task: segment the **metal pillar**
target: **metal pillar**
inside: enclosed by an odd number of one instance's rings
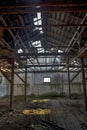
[[[70,81],[70,77],[69,66],[68,67],[68,81],[69,93],[69,97],[71,100],[71,92]]]
[[[26,102],[27,99],[27,67],[25,67],[25,93],[24,98]]]
[[[82,68],[82,77],[83,89],[83,95],[84,105],[84,109],[87,110],[87,104],[86,91],[86,86],[85,77],[84,64],[84,60],[85,59],[81,58]]]
[[[12,111],[13,101],[13,92],[14,80],[14,60],[11,60],[12,67],[11,70],[11,81],[10,94],[10,111]]]

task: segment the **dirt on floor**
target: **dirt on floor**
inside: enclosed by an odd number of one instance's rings
[[[82,105],[82,100],[76,100],[70,99],[72,100],[66,99],[62,99],[58,98],[56,99],[50,99],[45,102],[45,101],[38,100],[38,102],[32,102],[32,100],[31,100],[24,102],[25,101],[14,102],[13,107],[13,111],[9,111],[9,109],[8,105],[9,105],[7,100],[0,100],[0,130],[65,130],[87,130],[87,111],[84,111],[84,109]],[[26,115],[22,112],[25,110],[30,110],[35,109],[33,110],[39,109],[37,108],[45,110],[46,109],[50,109],[51,111],[51,113],[49,114],[43,114],[41,115],[35,114]]]

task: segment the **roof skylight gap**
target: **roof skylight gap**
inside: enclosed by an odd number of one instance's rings
[[[64,52],[62,50],[58,50],[59,54],[60,53]]]
[[[43,52],[44,52],[44,48],[42,48],[41,41],[34,41],[36,42],[32,42],[33,47],[37,48],[38,53]]]
[[[42,23],[41,12],[38,12],[37,15],[37,17],[33,18],[34,24],[34,25],[38,25],[36,26],[41,25],[42,25]],[[35,30],[40,30],[40,33],[43,33],[43,31],[42,27],[35,27]]]
[[[42,6],[36,6],[36,8],[40,8]]]
[[[36,17],[32,20],[35,22],[39,19]]]
[[[41,27],[42,23],[42,21],[41,12],[37,12],[36,16],[37,14],[37,16],[33,18],[34,25],[38,26],[36,27],[35,28],[34,30],[39,30],[40,33],[43,33],[43,28]],[[37,49],[38,53],[44,52],[44,48],[42,48],[41,41],[39,39],[38,41],[32,42],[33,47],[35,47]],[[41,7],[37,7],[35,8],[39,8]],[[40,27],[39,28],[39,26],[40,26]]]
[[[19,55],[21,53],[23,53],[23,51],[24,50],[20,49],[18,51]]]
[[[41,19],[41,12],[38,12],[37,14],[37,18],[40,19]]]

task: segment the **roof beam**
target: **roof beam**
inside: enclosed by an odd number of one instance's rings
[[[39,64],[35,64],[33,65],[29,65],[25,66],[28,68],[33,67],[65,67],[67,65],[65,64],[53,64],[55,65],[51,64],[43,64],[37,65]],[[76,68],[81,68],[81,65],[69,65],[69,67]],[[19,66],[19,68],[25,68],[23,66]],[[86,65],[85,67],[87,67]]]
[[[68,73],[68,71],[56,70],[39,70],[37,71],[28,71],[27,73],[59,73],[57,72],[62,73]],[[75,73],[79,71],[77,71],[70,71],[70,73]],[[20,73],[24,73],[26,72],[16,72],[20,74]]]
[[[0,26],[0,29],[27,29],[32,27],[36,27],[41,28],[42,27],[46,28],[53,27],[87,27],[87,24],[85,23],[83,24],[55,24],[57,25],[52,24],[44,25],[45,26],[41,25],[37,25],[25,26],[21,25],[23,26]]]
[[[20,61],[20,57],[18,57],[18,56],[14,50],[15,49],[12,49],[8,43],[2,38],[1,40],[7,47],[9,49],[13,52],[15,53],[13,54],[15,54],[13,58],[16,59],[18,59],[18,62],[24,65],[23,61]],[[7,29],[10,34],[14,40],[15,41],[18,43],[20,42],[18,41],[20,40],[21,43],[24,48],[25,48],[25,46],[23,42],[22,41],[21,37],[17,34],[18,38],[19,38],[19,40],[17,40],[17,38],[16,38],[11,30],[12,29]],[[6,22],[5,21],[2,16],[0,16],[0,20],[3,24],[6,28],[8,26]],[[31,63],[32,63],[32,62],[31,61]]]
[[[10,34],[14,40],[15,41],[18,43],[18,42],[12,31],[9,29],[7,29]],[[0,20],[5,27],[7,27],[8,26],[6,22],[5,21],[2,16],[0,16]]]
[[[33,47],[29,37],[29,35],[27,31],[27,28],[24,28],[24,31],[28,40],[30,44],[33,48],[33,51],[35,51],[35,48]],[[19,15],[20,23],[21,21],[22,26],[25,26],[24,21],[21,15]],[[36,59],[38,64],[39,64],[38,58],[35,56]],[[30,46],[29,45],[29,47],[30,47]],[[29,50],[28,51],[29,53]]]
[[[66,2],[61,1],[63,2],[58,1],[60,2],[49,2],[51,3],[45,2],[37,2],[39,1],[35,2],[35,1],[31,3],[30,1],[30,4],[28,0],[28,3],[24,4],[26,3],[22,4],[20,2],[17,6],[14,2],[14,5],[9,5],[11,6],[6,5],[4,6],[0,6],[1,9],[6,9],[10,8],[8,9],[20,8],[24,8],[37,7],[39,6],[44,7],[51,7],[49,6],[54,7],[76,7],[83,6],[81,7],[87,6],[87,2],[83,2],[85,1],[76,3],[74,2],[69,1],[71,2],[68,1]]]
[[[68,48],[70,46],[74,45],[83,32],[85,29],[85,27],[81,29],[81,31],[79,33],[80,27],[78,27],[77,30],[70,41],[67,48],[66,49],[65,52],[69,52],[71,48]],[[82,20],[80,24],[83,24],[87,18],[87,12],[86,14]]]
[[[22,14],[28,14],[38,12],[46,13],[49,12],[53,13],[51,12],[82,12],[86,13],[87,11],[87,7],[83,8],[79,7],[77,8],[78,7],[74,8],[73,8],[69,7],[71,8],[63,8],[51,9],[53,8],[49,9],[44,10],[46,9],[41,10],[43,9],[40,10],[39,8],[39,10],[35,9],[36,10],[22,11],[0,11],[0,15],[8,15],[6,14],[11,15],[19,14],[17,15]]]
[[[23,53],[19,54],[19,56],[50,56],[63,55],[65,56],[70,55],[64,52],[50,52],[52,53],[48,52],[44,52],[46,53],[25,53],[27,54]]]

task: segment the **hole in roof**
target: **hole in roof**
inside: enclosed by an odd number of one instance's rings
[[[36,6],[36,8],[40,8],[40,6]]]
[[[37,18],[40,19],[41,17],[41,13],[39,13],[41,12],[37,13]]]
[[[38,29],[41,30],[42,30],[42,26],[41,28]]]
[[[21,53],[23,53],[23,51],[24,50],[20,49],[18,51],[19,55]]]
[[[32,42],[33,47],[36,47],[38,52],[38,53],[43,52],[44,52],[44,48],[42,48],[41,41],[34,41],[36,42]]]
[[[38,21],[34,21],[34,25],[42,25],[42,21],[40,20],[36,20]]]
[[[35,25],[42,25],[41,12],[38,12],[37,15],[37,17],[33,18],[34,24]],[[39,30],[41,34],[42,32],[43,34],[43,30],[42,27],[35,27],[34,31],[35,30]]]
[[[32,19],[35,21],[36,21],[39,19],[37,18]]]
[[[42,29],[40,32],[41,33],[43,33]]]
[[[55,48],[51,48],[51,51],[55,50],[53,49]]]
[[[58,50],[59,53],[64,51],[62,51],[62,50]]]

